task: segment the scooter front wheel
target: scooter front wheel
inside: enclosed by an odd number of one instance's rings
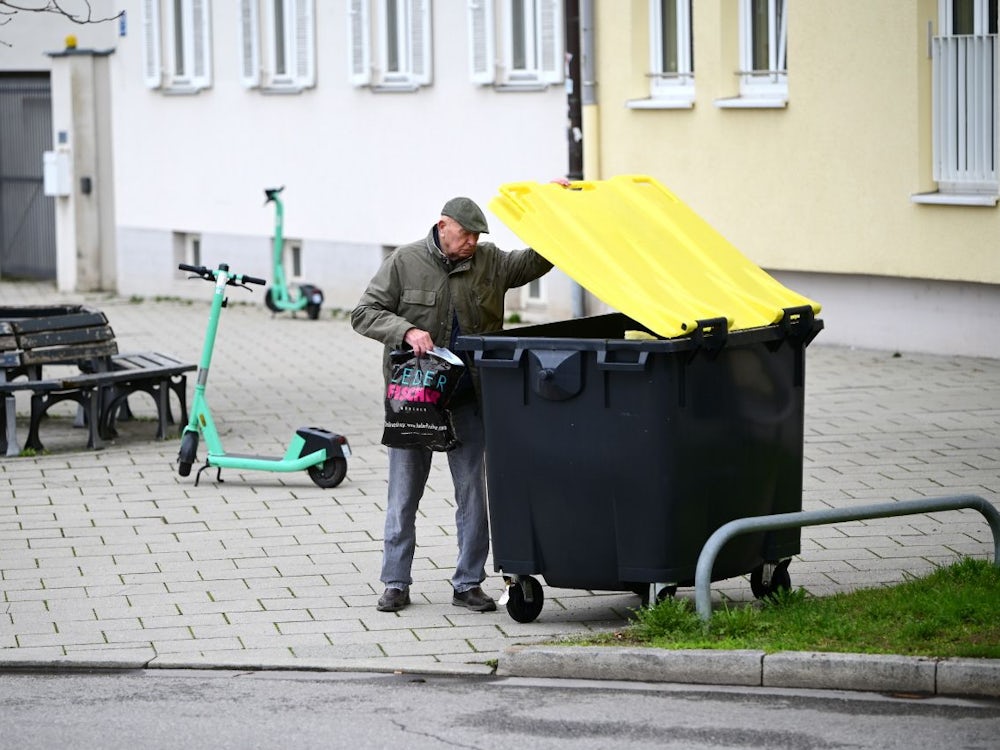
[[[178,455],[178,474],[183,477],[189,476],[193,463],[197,461],[198,432],[188,430],[184,432],[181,441],[180,449]]]
[[[311,466],[307,469],[310,479],[318,486],[322,488],[332,488],[337,486],[345,479],[347,472],[347,463],[346,459],[338,457],[326,459],[323,463]]]

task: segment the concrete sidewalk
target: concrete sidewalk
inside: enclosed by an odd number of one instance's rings
[[[640,601],[632,594],[546,588],[544,610],[535,622],[519,625],[503,611],[480,615],[452,606],[449,580],[455,555],[452,489],[446,461],[436,459],[420,514],[411,607],[396,615],[376,612],[387,462],[381,441],[380,346],[355,334],[344,317],[326,309],[320,321],[272,315],[259,305],[263,296],[234,291],[224,314],[211,375],[210,400],[227,451],[280,456],[297,426],[316,425],[348,435],[353,453],[346,481],[334,490],[320,490],[305,475],[223,472],[223,484],[206,471],[199,486],[176,474],[177,439],[156,442],[153,403],[140,395],[131,401],[138,420],[121,425],[119,440],[98,451],[87,450],[85,431],[72,428],[71,404],[42,426],[45,455],[0,459],[0,668],[50,666],[329,669],[482,673],[535,674],[541,663],[553,675],[685,680],[721,657],[705,655],[699,668],[677,656],[621,654],[616,668],[590,651],[510,648],[623,627]],[[1000,506],[1000,361],[824,347],[822,333],[808,350],[803,510],[969,493]],[[793,584],[817,595],[894,583],[965,555],[992,557],[992,533],[981,515],[971,510],[803,528],[802,551],[789,568]],[[204,302],[58,294],[47,284],[0,282],[0,305],[85,302],[105,311],[123,351],[157,349],[197,363],[212,288],[204,283]],[[851,680],[832,674],[873,674],[873,659],[845,658],[832,667],[827,656],[750,654],[749,681],[848,687]],[[1000,694],[1000,671],[991,661],[941,666],[931,659],[903,667],[891,656],[881,660],[901,691],[943,685],[952,693]],[[753,599],[745,577],[712,584],[714,601]],[[27,396],[18,396],[19,440],[26,435]],[[499,596],[502,579],[491,575],[483,588]]]

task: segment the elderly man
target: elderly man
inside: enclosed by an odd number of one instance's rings
[[[384,377],[389,379],[389,353],[408,345],[419,356],[437,346],[452,348],[457,336],[501,329],[505,291],[539,278],[553,266],[530,248],[505,253],[489,242],[479,242],[480,234],[489,232],[486,218],[478,205],[467,197],[455,197],[443,205],[440,217],[423,239],[397,248],[383,263],[352,313],[352,324],[356,332],[384,343]],[[496,602],[482,590],[489,547],[483,424],[479,405],[478,376],[468,360],[468,373],[449,403],[459,446],[446,453],[455,489],[458,556],[452,579],[452,604],[480,612],[496,610]],[[397,612],[410,603],[411,570],[416,541],[415,518],[431,466],[432,452],[426,448],[389,448],[388,493],[381,580],[385,587],[376,607],[380,611]]]

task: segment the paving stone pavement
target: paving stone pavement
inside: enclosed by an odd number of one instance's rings
[[[545,608],[534,623],[518,624],[504,612],[477,614],[452,606],[449,582],[455,555],[452,488],[445,459],[436,458],[419,517],[412,606],[397,615],[376,612],[387,463],[381,444],[380,345],[354,334],[342,311],[325,310],[319,321],[271,315],[260,304],[263,295],[234,292],[224,313],[209,383],[209,398],[227,451],[281,456],[296,427],[313,424],[348,435],[352,451],[347,480],[334,490],[319,489],[303,474],[224,471],[222,484],[206,471],[199,486],[176,474],[177,438],[156,441],[152,399],[132,398],[136,420],[122,424],[119,438],[101,450],[87,450],[85,431],[72,428],[73,406],[57,407],[41,431],[45,454],[0,459],[0,667],[37,664],[339,668],[486,673],[510,646],[623,627],[639,600],[632,594],[546,588]],[[824,347],[821,334],[808,349],[803,510],[970,493],[1000,506],[1000,360]],[[993,539],[984,518],[973,510],[803,528],[802,551],[790,567],[793,585],[817,595],[894,583],[965,555],[992,557]],[[157,349],[197,363],[212,287],[198,301],[59,294],[48,284],[1,282],[0,304],[85,302],[106,312],[122,351]],[[713,583],[713,600],[747,601],[753,598],[744,577]],[[19,439],[26,435],[27,396],[18,396]],[[499,596],[503,581],[492,574],[483,587]]]

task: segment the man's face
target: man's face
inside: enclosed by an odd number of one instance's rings
[[[457,262],[469,258],[474,254],[480,233],[467,231],[455,220],[446,216],[442,216],[438,223],[438,235],[442,251],[447,258],[453,262]]]

